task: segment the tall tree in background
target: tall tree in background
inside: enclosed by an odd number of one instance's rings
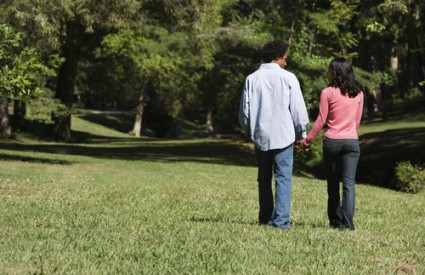
[[[12,134],[12,129],[10,123],[8,109],[8,104],[10,100],[21,101],[33,96],[41,91],[37,85],[37,75],[43,68],[42,64],[39,62],[37,54],[33,48],[23,47],[21,44],[22,38],[22,34],[17,32],[7,25],[1,23],[0,28],[0,61],[1,65],[0,72],[0,127],[2,132],[2,136],[6,138],[10,138]]]
[[[225,14],[238,2],[231,0],[222,0],[218,1],[201,1],[197,4],[192,4],[191,10],[188,10],[184,20],[187,24],[186,29],[190,40],[190,52],[195,66],[192,70],[196,71],[196,74],[199,79],[194,99],[199,111],[204,114],[205,128],[210,134],[215,131],[216,122],[223,121],[223,111],[227,114],[224,119],[228,119],[229,110],[233,110],[233,106],[228,106],[235,102],[231,99],[235,94],[233,87],[229,87],[229,80],[233,83],[238,83],[238,79],[234,77],[233,73],[240,74],[241,72],[236,71],[237,64],[232,62],[230,55],[228,60],[222,60],[227,55],[223,52],[228,52],[230,45],[236,43],[229,42],[229,33],[237,34],[235,30],[225,25]],[[238,56],[244,51],[242,49]],[[234,41],[239,41],[236,37]]]
[[[357,29],[359,43],[357,50],[360,56],[354,60],[354,65],[358,66],[369,72],[373,73],[381,76],[375,79],[376,85],[373,98],[377,101],[379,108],[382,112],[384,120],[388,114],[391,98],[403,97],[410,90],[415,90],[419,91],[421,81],[425,80],[424,69],[424,56],[425,52],[423,35],[421,35],[424,31],[424,24],[423,15],[425,11],[425,6],[423,1],[411,0],[379,0],[375,1],[361,1],[358,14],[354,19],[355,28]]]
[[[89,0],[55,0],[51,1],[43,0],[35,2],[21,0],[17,0],[2,4],[8,12],[8,20],[19,29],[24,31],[28,34],[27,41],[32,41],[41,49],[46,48],[51,53],[56,51],[63,60],[57,75],[56,88],[56,97],[69,109],[69,113],[66,117],[54,115],[56,137],[66,141],[70,140],[71,118],[70,113],[72,107],[76,75],[79,61],[85,55],[90,55],[105,32],[116,30],[126,24],[129,19],[136,20],[139,11],[140,1],[133,0],[117,1],[103,0],[99,1]]]
[[[148,85],[151,81],[158,83],[173,75],[175,65],[173,61],[175,57],[172,53],[172,44],[170,44],[170,37],[172,37],[165,29],[154,26],[145,26],[137,31],[129,29],[116,34],[112,34],[105,37],[102,43],[102,47],[99,53],[100,56],[115,56],[117,62],[127,62],[131,64],[133,75],[128,75],[129,78],[137,78],[139,93],[136,111],[136,115],[133,130],[134,134],[138,137],[141,135],[142,123]]]
[[[220,48],[217,39],[221,31],[222,17],[221,13],[236,1],[189,1],[146,1],[143,6],[145,14],[145,20],[138,25],[134,25],[125,32],[109,35],[103,40],[102,56],[115,56],[118,62],[125,60],[134,65],[134,72],[140,77],[140,91],[133,132],[139,137],[143,118],[144,105],[150,107],[155,106],[157,116],[161,114],[160,106],[166,106],[168,110],[165,115],[170,114],[178,116],[185,112],[205,112],[207,129],[213,130],[212,111],[215,107],[213,101],[208,101],[208,93],[214,93],[213,86],[209,87],[207,91],[202,83],[203,76],[208,74],[214,66],[214,55]],[[151,87],[151,96],[147,95],[147,87]]]
[[[71,126],[70,115],[76,91],[86,93],[87,97],[92,99],[92,106],[115,106],[114,100],[126,107],[137,107],[137,112],[133,131],[139,136],[145,109],[155,110],[144,114],[158,119],[161,114],[201,121],[209,132],[227,132],[236,127],[238,121],[234,118],[244,77],[257,68],[260,62],[259,53],[262,45],[269,39],[281,39],[290,43],[288,69],[299,77],[310,111],[317,105],[319,92],[326,84],[325,70],[330,59],[335,56],[345,56],[351,59],[356,68],[361,84],[369,90],[376,89],[382,81],[392,97],[419,90],[420,83],[424,83],[424,17],[425,3],[421,0],[292,0],[285,1],[237,0],[168,0],[164,1],[148,0],[50,0],[6,0],[0,2],[0,19],[22,33],[20,47],[35,48],[43,63],[56,73],[50,73],[49,87],[66,107],[68,111],[60,114],[55,110],[56,135],[65,141],[71,138]],[[51,65],[51,59],[56,66]]]
[[[219,11],[216,25],[210,25],[211,30],[203,37],[210,46],[209,51],[212,55],[211,63],[208,68],[204,69],[198,87],[198,101],[204,109],[203,111],[206,115],[206,121],[207,131],[219,133],[231,133],[234,129],[236,124],[235,115],[237,112],[240,94],[245,77],[256,69],[261,62],[260,50],[265,41],[272,39],[272,36],[266,28],[266,19],[264,13],[260,10],[251,10],[254,4],[237,2],[228,2]]]

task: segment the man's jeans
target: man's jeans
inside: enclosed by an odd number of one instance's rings
[[[290,226],[291,191],[292,183],[293,157],[293,144],[283,149],[277,149],[266,151],[256,150],[258,165],[258,175],[259,203],[260,207],[259,212],[259,220],[260,224],[269,224],[281,228],[289,228]],[[274,204],[272,186],[273,169],[275,180],[275,206]]]
[[[333,139],[325,138],[323,142],[323,157],[327,172],[328,210],[328,215],[331,227],[342,228],[354,230],[354,225],[353,221],[355,208],[355,176],[360,153],[359,143],[357,139]],[[342,179],[342,204],[340,201],[340,188],[339,183]]]

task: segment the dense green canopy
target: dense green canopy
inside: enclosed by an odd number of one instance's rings
[[[314,114],[320,92],[326,84],[325,72],[328,63],[334,56],[344,56],[350,59],[355,67],[358,81],[367,95],[368,116],[385,107],[388,100],[423,94],[425,77],[425,25],[425,2],[418,0],[297,0],[282,1],[272,0],[163,0],[125,0],[121,1],[103,0],[48,0],[35,1],[23,0],[7,0],[0,3],[1,30],[20,35],[13,47],[5,46],[8,39],[2,41],[1,49],[0,92],[4,98],[10,98],[12,90],[15,97],[32,94],[26,105],[14,109],[37,107],[41,99],[52,104],[41,104],[49,107],[47,123],[54,123],[54,133],[59,139],[70,140],[70,116],[73,106],[96,108],[118,108],[135,111],[135,135],[141,135],[142,121],[160,122],[158,132],[165,135],[174,117],[200,121],[210,132],[231,133],[237,129],[236,114],[244,78],[258,67],[261,62],[259,50],[266,41],[274,39],[286,40],[290,45],[288,69],[299,77],[309,110]],[[24,63],[13,63],[10,58],[26,56],[30,55]],[[11,80],[9,71],[21,72]],[[9,115],[4,110],[0,115],[4,118]],[[32,91],[40,91],[37,96]]]

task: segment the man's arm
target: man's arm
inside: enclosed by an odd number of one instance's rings
[[[289,106],[297,137],[297,140],[304,139],[307,135],[307,131],[306,133],[308,127],[309,121],[308,115],[305,103],[301,90],[299,82],[295,75],[292,74],[289,81],[290,89],[290,104]]]
[[[248,79],[247,79],[244,86],[240,102],[240,106],[238,116],[239,123],[240,125],[247,135],[249,135],[249,97],[248,99],[249,84]]]

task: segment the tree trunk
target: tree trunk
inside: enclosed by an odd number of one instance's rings
[[[13,111],[14,109],[13,116],[13,123],[14,129],[22,129],[24,125],[24,120],[26,113],[26,105],[24,101],[20,100],[14,100],[14,106]]]
[[[288,48],[287,52],[289,55],[289,51],[292,43],[294,28],[295,30],[295,18],[294,18],[291,23],[290,33],[289,35],[288,44]]]
[[[135,121],[134,124],[133,131],[136,137],[140,137],[141,135],[142,124],[143,118],[145,99],[145,94],[148,81],[148,79],[144,79],[141,88],[141,92],[139,96],[139,99],[136,111]]]
[[[71,110],[73,101],[73,96],[78,63],[79,59],[79,54],[80,42],[83,31],[81,24],[79,24],[78,19],[76,19],[67,23],[66,27],[67,35],[65,44],[63,47],[63,56],[65,60],[62,64],[59,71],[57,83],[56,96],[69,110]],[[53,112],[52,116],[55,124],[54,131],[55,137],[67,142],[71,139],[71,116],[65,117],[57,117]]]
[[[315,33],[312,33],[310,34],[308,39],[309,39],[308,53],[308,57],[309,56],[311,57],[312,55],[313,47],[315,39]]]
[[[417,26],[417,28],[415,32],[415,50],[416,52],[419,69],[419,78],[418,82],[420,82],[425,81],[425,65],[423,59],[424,46],[425,46],[423,38],[423,31],[424,27],[423,18],[423,14],[421,14],[420,6],[417,4],[415,5],[414,14],[415,26]],[[425,87],[423,86],[419,88],[421,88],[423,93],[425,93]]]
[[[416,50],[418,65],[420,69],[419,70],[420,77],[418,82],[424,81],[425,79],[425,65],[422,60],[421,49],[420,51],[421,47],[419,41],[419,35],[417,35],[415,41]]]
[[[295,25],[297,20],[299,20],[298,15],[300,8],[301,4],[297,2],[296,5],[296,9],[292,19],[291,24],[290,32],[288,42],[288,48],[287,52],[289,55],[290,48],[292,44],[293,36],[295,29]]]
[[[0,104],[0,125],[2,133],[2,136],[5,138],[10,138],[12,135],[12,129],[10,125],[10,123],[8,111],[8,104],[9,100],[8,97],[4,96],[2,96]]]
[[[52,119],[54,122],[53,131],[56,139],[66,142],[69,142],[71,139],[70,127],[71,121],[71,116],[63,117],[56,117],[53,113],[52,115]]]
[[[142,92],[139,97],[139,100],[136,112],[135,120],[134,124],[133,131],[136,137],[140,137],[141,135],[142,122],[144,109],[144,105],[145,99],[144,92]]]
[[[208,133],[213,133],[214,129],[213,120],[213,116],[212,112],[213,113],[211,109],[210,109],[207,114],[206,123],[206,129]]]

